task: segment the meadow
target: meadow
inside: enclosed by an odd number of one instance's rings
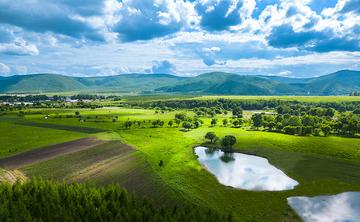
[[[360,191],[360,139],[341,136],[299,136],[266,131],[262,129],[256,130],[246,124],[239,128],[223,125],[220,120],[231,118],[231,114],[217,114],[218,124],[211,125],[211,117],[198,117],[202,122],[200,127],[188,130],[177,124],[169,126],[168,122],[174,119],[175,114],[184,113],[193,118],[195,114],[192,110],[181,109],[158,112],[152,109],[115,107],[107,107],[96,109],[27,109],[21,118],[13,111],[1,116],[0,135],[2,143],[0,149],[2,156],[15,155],[20,152],[86,137],[93,137],[108,141],[88,150],[84,150],[26,166],[18,169],[29,178],[33,177],[80,182],[95,186],[117,183],[137,195],[151,197],[157,205],[180,205],[187,203],[214,210],[221,213],[230,213],[235,221],[301,221],[288,205],[286,200],[288,196],[331,194],[347,191]],[[269,162],[300,183],[292,190],[271,192],[267,191],[248,191],[225,186],[220,184],[217,179],[199,164],[192,148],[199,145],[212,146],[220,146],[220,143],[210,144],[203,136],[210,131],[215,133],[219,138],[229,135],[235,136],[238,142],[233,146],[236,151],[266,157]],[[359,101],[346,97],[336,97],[292,98],[283,98],[304,101]],[[249,122],[254,111],[244,111],[245,122]],[[151,125],[154,120],[165,121],[163,126]],[[126,121],[133,121],[131,127],[124,127]],[[234,97],[230,99],[244,99],[244,97]],[[211,99],[214,97],[201,97],[201,99]]]

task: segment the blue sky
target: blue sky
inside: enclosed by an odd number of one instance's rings
[[[190,76],[212,71],[220,71],[247,74],[277,75],[293,77],[307,77],[323,75],[342,69],[360,70],[360,0],[200,0],[21,0],[0,0],[0,75],[5,76],[17,74],[42,73],[56,73],[77,76],[100,76],[127,73],[166,73],[185,76]]]

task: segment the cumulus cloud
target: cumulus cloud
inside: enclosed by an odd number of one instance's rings
[[[145,71],[148,72],[158,74],[172,74],[176,73],[176,66],[167,60],[162,60],[164,61],[154,61],[154,64],[151,69]]]
[[[228,30],[232,26],[240,24],[243,18],[250,17],[255,9],[256,2],[253,0],[246,0],[242,1],[236,0],[220,0],[200,1],[200,0],[195,3],[196,10],[201,17],[200,25],[205,29],[211,31],[215,31]]]
[[[285,48],[294,47],[300,50],[314,51],[319,52],[344,51],[360,51],[360,36],[356,34],[357,30],[357,25],[360,19],[360,17],[343,15],[338,14],[348,2],[344,1],[339,1],[334,8],[326,8],[322,10],[322,14],[318,14],[310,8],[313,1],[284,1],[278,6],[268,6],[260,16],[259,21],[261,27],[265,27],[265,32],[266,38],[270,46],[280,48]]]
[[[228,65],[227,61],[232,60],[238,60],[254,58],[261,59],[268,59],[270,60],[281,57],[285,57],[299,55],[303,55],[307,52],[300,52],[295,49],[279,49],[274,47],[268,46],[265,42],[258,40],[252,40],[250,39],[245,41],[238,41],[234,42],[217,40],[202,41],[201,43],[177,43],[173,48],[177,51],[187,55],[193,55],[202,59],[204,64],[208,66],[217,65]]]
[[[360,0],[346,0],[341,10],[341,13],[344,13],[353,12],[357,14],[360,14]]]
[[[292,47],[299,47],[297,48],[313,51],[323,52],[338,51],[360,51],[360,44],[359,39],[349,36],[337,37],[331,30],[315,31],[317,30],[305,31],[294,31],[292,27],[288,25],[282,25],[274,28],[268,38],[269,43],[271,46],[283,48]]]
[[[10,32],[6,29],[5,28],[5,27],[0,26],[0,43],[5,43],[10,42],[13,38],[13,36],[11,32]]]
[[[0,54],[15,55],[19,56],[32,55],[38,55],[39,53],[39,51],[35,44],[31,44],[23,40],[18,40],[13,43],[8,43],[0,44]]]
[[[0,0],[0,60],[11,67],[11,73],[26,72],[42,72],[51,71],[65,73],[69,72],[87,75],[101,75],[144,71],[144,63],[149,65],[148,73],[159,72],[183,74],[217,70],[242,72],[259,74],[261,69],[272,74],[281,74],[285,70],[291,71],[294,76],[311,66],[309,74],[314,70],[323,74],[334,69],[355,68],[358,61],[360,30],[359,0],[191,0],[86,0],[35,0],[31,1],[9,0]],[[328,61],[315,65],[308,60],[302,65],[289,67],[273,64],[279,61],[296,61],[304,56],[314,55],[314,60],[324,57],[330,57],[333,52],[347,56],[340,65]],[[16,69],[17,64],[23,64],[28,69]]]
[[[96,8],[100,5],[92,0],[87,2],[87,4],[80,3],[79,1],[70,1],[66,0],[58,1],[32,1],[10,0],[0,1],[0,22],[20,27],[30,31],[39,32],[52,32],[57,34],[61,34],[77,38],[87,38],[92,40],[101,41],[104,39],[102,35],[96,27],[82,19],[81,15],[91,15],[100,9]]]
[[[226,63],[226,61],[220,61],[216,59],[217,55],[221,50],[221,48],[219,47],[214,46],[212,47],[206,48],[206,47],[202,49],[202,53],[200,53],[201,58],[202,57],[204,64],[208,65],[206,66],[219,65],[225,65]]]
[[[9,67],[3,63],[0,63],[0,75],[8,75],[10,72],[11,71]]]
[[[119,34],[121,40],[126,41],[146,40],[164,36],[177,32],[184,28],[190,28],[197,23],[197,16],[194,11],[193,6],[190,2],[175,0],[151,0],[147,1],[137,0],[125,0],[121,9],[117,13],[119,17],[119,22],[114,26],[113,30]]]

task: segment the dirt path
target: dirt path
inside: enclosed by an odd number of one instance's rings
[[[103,143],[107,141],[100,140],[93,138],[85,138],[77,140],[63,143],[49,146],[42,148],[21,153],[14,156],[4,158],[0,160],[0,167],[7,169],[16,169],[32,163],[39,162],[53,158],[57,156],[63,155],[90,148]]]

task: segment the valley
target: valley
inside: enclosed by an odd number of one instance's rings
[[[98,105],[106,104],[106,108],[81,108],[81,102],[71,104],[66,108],[45,108],[45,104],[57,106],[55,102],[42,102],[26,107],[15,106],[11,109],[2,107],[1,117],[2,142],[0,148],[1,155],[0,164],[6,172],[19,171],[29,181],[35,178],[81,183],[93,187],[100,187],[115,183],[141,198],[148,197],[158,206],[172,207],[196,206],[202,209],[209,209],[218,214],[230,215],[233,221],[301,221],[300,217],[288,205],[287,198],[297,196],[307,196],[328,195],[360,190],[360,142],[358,138],[359,129],[355,128],[354,134],[341,128],[336,128],[336,122],[343,118],[354,118],[350,121],[358,121],[359,115],[352,113],[359,105],[356,97],[260,97],[201,97],[168,99],[164,97],[125,97],[120,100],[122,107],[118,107],[116,101],[107,98],[88,102]],[[194,147],[201,145],[220,149],[222,140],[227,134],[235,137],[234,151],[266,158],[271,164],[299,183],[292,189],[277,191],[252,191],[223,185],[199,163],[194,152]],[[305,115],[314,115],[314,120],[310,134],[302,134],[303,131],[296,131],[294,135],[272,128],[266,122],[273,115],[276,122],[277,115],[294,118],[298,116],[303,124]],[[279,113],[279,107],[296,106],[304,113]],[[321,124],[332,124],[328,135],[323,133]],[[204,137],[208,132],[212,132],[218,139],[211,142]],[[257,127],[254,116],[261,114],[262,124]],[[331,117],[324,116],[326,110],[332,108]],[[318,109],[317,113],[311,114],[313,109]],[[306,130],[300,124],[297,129]],[[31,160],[30,156],[36,156],[36,160]]]

